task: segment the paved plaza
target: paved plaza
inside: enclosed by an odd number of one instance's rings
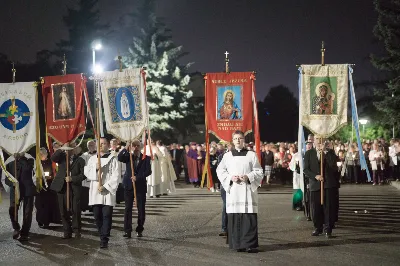
[[[224,239],[218,236],[221,223],[221,207],[222,203],[219,193],[212,193],[204,189],[197,189],[181,183],[177,183],[177,194],[147,200],[147,216],[143,238],[123,239],[123,205],[118,205],[114,211],[113,226],[108,250],[99,250],[99,242],[92,215],[86,212],[83,215],[83,234],[82,239],[61,240],[62,232],[60,225],[52,225],[50,229],[40,229],[34,219],[29,242],[21,243],[12,239],[12,232],[8,214],[8,195],[3,195],[3,202],[0,206],[0,265],[188,265],[192,266],[197,265],[321,265],[400,265],[400,191],[391,186],[347,185],[341,187],[340,212],[338,227],[333,233],[335,237],[327,240],[324,236],[311,237],[312,223],[305,220],[303,213],[291,210],[292,192],[290,188],[274,185],[260,189],[259,194],[260,205],[258,218],[260,250],[258,254],[237,253],[228,249]]]

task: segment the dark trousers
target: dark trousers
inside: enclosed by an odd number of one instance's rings
[[[10,202],[9,213],[13,229],[17,231],[20,231],[20,235],[23,236],[28,236],[31,226],[32,220],[32,216],[34,201],[34,196],[20,198],[20,200],[18,204],[17,205],[17,217],[15,217],[15,201],[14,194],[10,192]],[[23,222],[22,229],[18,221],[18,211],[21,204],[21,201],[23,201]]]
[[[81,189],[77,187],[71,185],[70,194],[70,211],[67,210],[67,193],[63,191],[62,193],[57,193],[58,200],[61,217],[64,233],[72,233],[72,231],[80,232],[81,228],[81,203],[80,199],[81,195]],[[70,220],[72,215],[72,221]]]
[[[382,183],[383,181],[383,172],[380,166],[377,166],[378,170],[374,170],[372,171],[373,173],[373,183]]]
[[[180,174],[182,170],[181,165],[181,164],[175,161],[173,161],[173,165],[176,176],[179,181],[180,177]]]
[[[96,224],[100,237],[102,243],[108,243],[112,224],[112,222],[113,206],[103,205],[93,205],[93,211]]]
[[[124,223],[124,230],[127,234],[132,232],[132,212],[133,206],[134,194],[133,190],[126,190],[125,188],[124,192],[125,200]],[[145,209],[146,197],[146,193],[139,192],[139,190],[137,190],[136,201],[137,199],[136,206],[137,204],[138,215],[136,231],[141,233],[144,229],[145,217]]]
[[[356,182],[357,183],[359,182],[358,173],[358,166],[352,165],[347,165],[347,175],[350,183]]]
[[[307,218],[311,218],[310,207],[310,192],[309,187],[308,189],[306,185],[304,189],[303,201],[305,214]]]
[[[316,229],[322,232],[323,228],[327,233],[332,233],[332,229],[335,223],[338,219],[338,199],[339,197],[338,188],[325,188],[324,191],[324,205],[321,205],[321,191],[311,191],[311,210],[312,220]]]
[[[227,232],[228,222],[226,210],[226,192],[221,184],[221,197],[223,201],[222,218],[222,230],[223,232]]]
[[[188,184],[190,184],[189,176],[188,172],[188,168],[186,168],[188,167],[184,168],[185,182]]]

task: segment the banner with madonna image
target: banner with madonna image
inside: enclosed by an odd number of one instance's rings
[[[342,127],[347,124],[348,106],[348,94],[349,90],[348,85],[349,80],[347,63],[338,65],[301,65],[302,74],[300,108],[300,114],[301,124],[310,130],[311,132],[324,138],[328,138],[337,132]]]
[[[147,130],[148,122],[148,112],[146,96],[145,79],[145,74],[142,69],[138,68],[134,69],[125,69],[122,71],[117,70],[103,73],[99,76],[104,114],[107,132],[125,142],[131,141],[139,138]]]

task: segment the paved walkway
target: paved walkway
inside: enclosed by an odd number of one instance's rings
[[[31,240],[24,244],[12,239],[11,225],[8,216],[8,196],[3,194],[3,202],[0,206],[0,265],[191,265],[318,265],[400,265],[400,191],[390,186],[348,185],[341,188],[340,214],[338,229],[334,230],[335,238],[311,237],[312,223],[306,221],[302,212],[291,211],[291,189],[277,186],[260,189],[259,238],[261,252],[257,254],[237,253],[228,249],[224,238],[218,237],[221,221],[221,201],[219,193],[211,193],[203,189],[196,189],[179,183],[176,194],[156,199],[149,199],[147,205],[147,217],[143,239],[123,239],[123,205],[117,206],[114,212],[114,221],[109,250],[101,250],[92,215],[83,213],[83,239],[61,240],[61,226],[52,226],[50,230],[40,229],[33,221]]]

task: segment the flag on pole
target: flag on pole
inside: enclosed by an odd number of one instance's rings
[[[42,92],[44,100],[44,105],[45,111],[47,136],[49,136],[59,143],[62,144],[70,142],[86,132],[86,124],[84,108],[83,88],[85,87],[86,82],[82,74],[69,74],[71,75],[57,76],[50,76],[44,77],[42,87]]]
[[[103,108],[107,132],[125,142],[140,138],[147,128],[148,122],[148,112],[146,99],[145,80],[142,69],[137,68],[135,69],[126,69],[121,72],[117,70],[115,71],[105,72],[100,75],[100,86],[102,98]]]
[[[38,109],[37,103],[38,101],[37,89],[36,88],[37,84],[33,82],[19,82],[21,83],[5,84],[0,84],[0,148],[10,154],[22,153],[26,152],[31,148],[36,145],[36,152],[37,156],[36,165],[37,189],[40,190],[42,182],[42,174],[40,166],[40,158],[38,161],[40,144],[39,139],[40,134],[39,130]],[[17,195],[19,195],[17,179],[8,174],[7,178],[14,183],[15,183]],[[0,156],[0,167],[6,172],[4,161],[2,156]]]
[[[302,125],[308,128],[311,132],[324,138],[328,138],[337,132],[343,126],[347,124],[348,100],[348,94],[349,90],[348,83],[349,78],[348,73],[348,64],[341,64],[339,65],[301,65],[302,77],[301,83],[300,116]]]

